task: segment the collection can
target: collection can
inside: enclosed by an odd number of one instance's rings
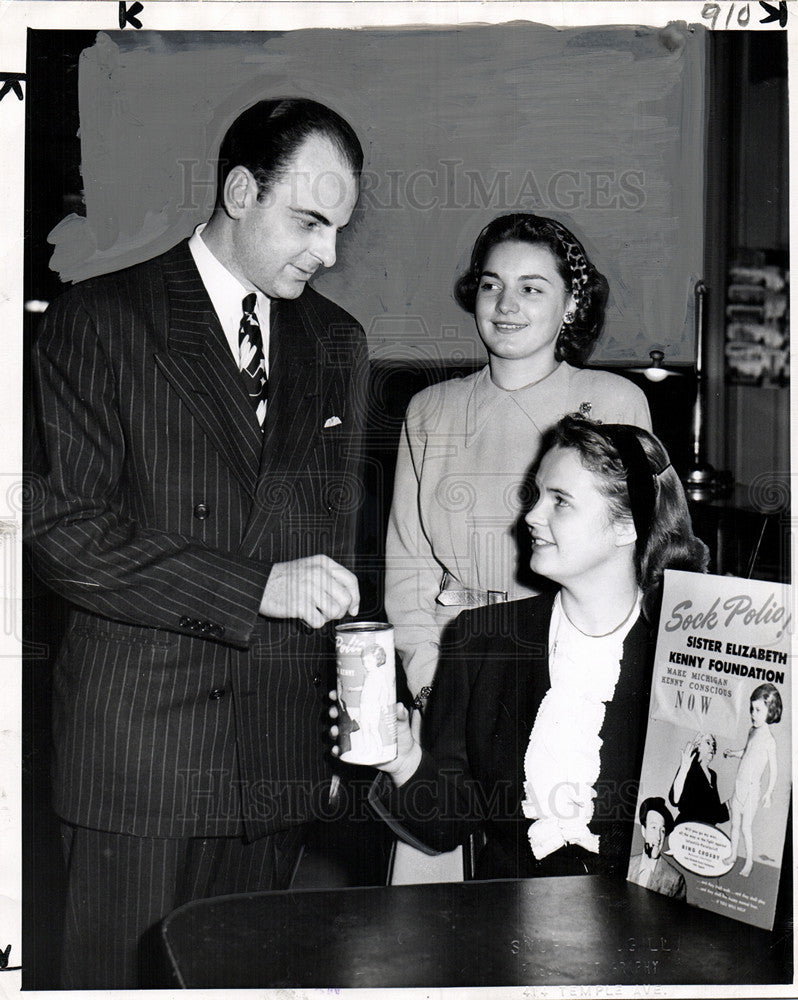
[[[393,625],[379,622],[352,622],[336,626],[337,695],[338,699],[338,743],[340,759],[351,763],[375,765],[388,762],[396,757],[397,749],[393,712],[396,698],[394,633]]]

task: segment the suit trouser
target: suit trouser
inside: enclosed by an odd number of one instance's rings
[[[239,837],[189,838],[151,838],[97,831],[62,823],[62,839],[67,867],[67,893],[62,954],[61,980],[63,989],[121,989],[149,985],[152,955],[148,950],[149,932],[173,909],[191,900],[229,893],[289,888],[301,851],[307,827],[299,826],[246,843]]]

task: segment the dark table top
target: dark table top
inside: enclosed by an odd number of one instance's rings
[[[328,890],[253,893],[194,901],[171,914],[162,925],[162,936],[181,985],[190,988],[409,987],[624,984],[771,984],[791,982],[792,936],[768,932],[669,899],[632,884],[593,877],[574,877]]]

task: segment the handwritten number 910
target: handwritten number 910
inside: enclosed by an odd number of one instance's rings
[[[702,9],[702,18],[711,22],[711,28],[714,30],[717,26],[718,18],[722,11],[719,3],[705,3]],[[750,6],[747,2],[737,7],[737,25],[741,27],[746,27],[750,20]],[[728,28],[735,10],[736,5],[733,2],[730,6],[726,15],[724,27]]]

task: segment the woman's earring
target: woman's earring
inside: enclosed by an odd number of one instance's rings
[[[573,310],[569,310],[564,314],[563,321],[567,326],[573,323],[575,319],[575,314]]]

